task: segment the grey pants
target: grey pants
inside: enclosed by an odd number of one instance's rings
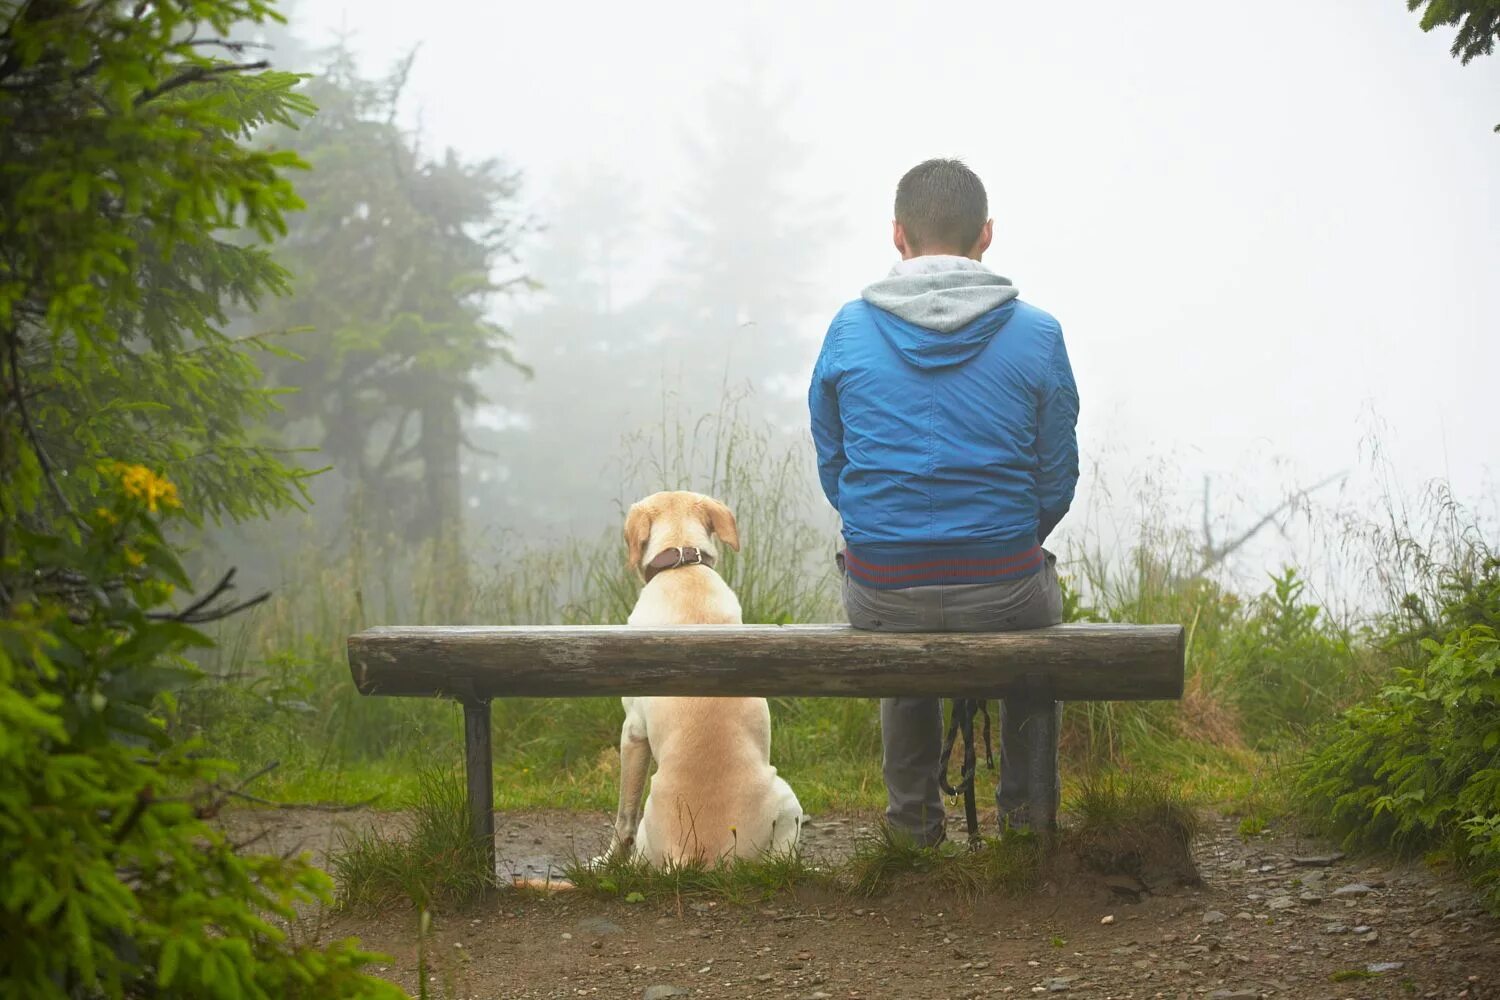
[[[1062,598],[1053,554],[1048,552],[1041,570],[1029,577],[990,584],[938,585],[891,590],[867,588],[845,575],[842,595],[851,626],[860,629],[897,632],[976,632],[1021,630],[1058,624],[1062,619]],[[890,698],[881,700],[883,771],[888,794],[887,821],[893,828],[929,845],[944,837],[944,809],[938,779],[944,726],[942,700],[926,698]],[[1002,823],[1026,824],[1028,753],[1022,734],[1022,720],[1043,707],[1013,697],[1000,702],[1000,764],[996,800]],[[1053,710],[1060,713],[1062,703],[1056,702]],[[1052,750],[1055,771],[1057,749]]]

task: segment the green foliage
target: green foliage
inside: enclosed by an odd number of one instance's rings
[[[1264,834],[1268,828],[1267,820],[1263,816],[1257,815],[1243,817],[1237,827],[1237,834],[1244,839],[1249,839]]]
[[[230,245],[223,234],[244,228],[264,239],[285,229],[283,213],[301,205],[283,174],[300,163],[291,152],[245,149],[244,136],[261,125],[291,122],[311,109],[290,73],[243,72],[191,38],[197,31],[222,31],[235,20],[270,16],[268,2],[202,2],[142,6],[127,3],[2,5],[0,37],[0,317],[0,344],[7,373],[6,434],[26,433],[26,446],[6,452],[7,472],[18,476],[10,517],[38,502],[43,489],[55,490],[57,503],[81,508],[102,486],[99,456],[145,464],[176,482],[193,517],[262,513],[296,498],[295,481],[274,451],[254,443],[243,426],[273,408],[249,352],[266,346],[256,337],[234,340],[221,333],[227,304],[252,305],[285,288],[286,276],[261,247]]]
[[[1401,596],[1397,606],[1384,616],[1383,625],[1386,634],[1382,646],[1396,654],[1405,665],[1415,666],[1425,662],[1429,643],[1442,641],[1453,632],[1481,624],[1500,632],[1500,572],[1496,572],[1494,558],[1482,544],[1470,548],[1472,554],[1434,571],[1435,580],[1429,599],[1411,591]]]
[[[163,605],[186,577],[149,506],[169,507],[127,470],[107,502],[88,517],[82,539],[28,534],[8,562],[11,602],[0,624],[0,857],[6,858],[6,878],[0,890],[0,994],[30,997],[373,997],[401,995],[359,971],[372,957],[346,941],[319,948],[295,939],[289,929],[298,905],[329,901],[331,880],[303,860],[244,856],[211,821],[231,795],[231,768],[207,756],[203,744],[170,739],[161,714],[175,702],[172,692],[194,675],[182,654],[207,640]],[[81,591],[66,602],[19,582],[52,578],[62,566]]]
[[[1500,35],[1500,0],[1407,0],[1408,9],[1413,11],[1423,8],[1420,24],[1423,31],[1430,31],[1439,25],[1458,26],[1450,53],[1465,66],[1476,56],[1491,54]],[[1500,125],[1495,125],[1495,131],[1500,133]]]
[[[226,307],[282,290],[286,278],[260,248],[232,244],[235,231],[271,237],[298,202],[283,173],[299,162],[286,152],[248,150],[243,140],[257,126],[291,122],[310,110],[293,77],[219,59],[232,25],[275,16],[263,0],[189,0],[149,3],[0,3],[0,454],[0,972],[0,996],[35,997],[397,997],[400,992],[360,971],[372,957],[346,941],[317,947],[295,936],[296,908],[329,900],[331,881],[303,860],[243,855],[211,821],[233,793],[231,768],[199,742],[177,740],[169,724],[181,689],[197,675],[185,655],[208,642],[196,626],[236,610],[222,601],[229,580],[185,606],[176,597],[193,589],[171,538],[202,518],[240,517],[297,500],[300,476],[242,429],[272,407],[250,353],[256,339],[233,341],[222,333]]]
[[[1353,845],[1395,850],[1407,855],[1439,849],[1448,852],[1486,886],[1490,903],[1500,909],[1500,640],[1493,625],[1471,623],[1475,613],[1492,616],[1500,609],[1500,561],[1490,559],[1476,590],[1456,597],[1447,617],[1471,621],[1454,629],[1442,642],[1424,638],[1425,663],[1402,671],[1372,699],[1345,712],[1328,731],[1310,756],[1299,782],[1299,791],[1309,814]],[[1491,603],[1486,607],[1475,604],[1476,593]]]
[[[1259,743],[1281,735],[1288,729],[1303,728],[1322,722],[1358,695],[1364,676],[1349,643],[1325,617],[1320,607],[1302,600],[1306,585],[1293,568],[1285,568],[1280,575],[1271,577],[1272,589],[1254,600],[1243,627],[1236,629],[1226,646],[1217,682],[1240,714],[1246,734]]]
[[[1406,0],[1410,11],[1422,10],[1420,25],[1424,33],[1440,25],[1459,26],[1450,53],[1465,65],[1477,56],[1492,54],[1496,40],[1500,35],[1500,0]]]

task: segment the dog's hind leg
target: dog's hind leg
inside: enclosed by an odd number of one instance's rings
[[[649,863],[655,863],[652,853],[653,847],[649,837],[647,824],[639,824],[636,830],[633,848],[633,857],[637,859],[643,859]],[[647,796],[647,803],[649,806],[649,796]]]
[[[642,801],[651,758],[651,753],[644,722],[635,711],[629,711],[622,727],[620,746],[621,771],[619,800],[611,845],[607,856],[629,855],[636,844],[636,838],[642,815]]]

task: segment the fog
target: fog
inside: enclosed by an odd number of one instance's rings
[[[1237,3],[954,3],[923,9],[888,3],[645,4],[538,5],[301,0],[291,28],[314,47],[342,37],[373,75],[416,47],[401,118],[433,153],[450,146],[468,159],[498,158],[523,173],[523,203],[538,227],[522,247],[521,264],[547,287],[495,303],[519,359],[538,365],[533,382],[497,372],[474,424],[500,434],[495,456],[467,459],[468,475],[508,462],[502,446],[563,409],[588,414],[592,387],[545,365],[549,343],[530,318],[567,297],[575,277],[547,264],[558,242],[587,242],[593,222],[608,223],[611,189],[635,193],[630,223],[601,233],[607,316],[653,298],[670,300],[681,259],[669,233],[695,184],[706,134],[722,144],[758,121],[726,121],[715,88],[746,82],[777,108],[789,216],[742,219],[747,258],[725,268],[722,293],[747,347],[704,346],[689,315],[656,321],[635,375],[638,408],[526,476],[558,475],[558,502],[534,521],[537,532],[564,533],[604,521],[609,512],[567,494],[565,471],[592,478],[617,455],[596,453],[634,421],[655,421],[670,374],[720,385],[726,361],[756,384],[756,412],[802,433],[806,375],[831,315],[894,262],[889,229],[895,180],[928,156],[961,156],[987,184],[997,237],[984,260],[1062,322],[1083,401],[1079,433],[1086,471],[1078,506],[1116,507],[1148,477],[1191,519],[1208,476],[1224,531],[1247,526],[1294,488],[1346,470],[1339,497],[1369,503],[1392,480],[1405,492],[1442,477],[1459,497],[1482,508],[1496,496],[1496,372],[1500,367],[1500,134],[1500,56],[1462,66],[1448,54],[1451,30],[1424,35],[1401,0]],[[757,263],[769,254],[801,278],[769,329],[757,310]],[[475,521],[507,516],[476,500]]]

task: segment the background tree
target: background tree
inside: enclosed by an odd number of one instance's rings
[[[509,349],[509,334],[487,314],[494,297],[528,282],[515,268],[514,248],[525,224],[514,205],[519,178],[495,162],[465,163],[452,152],[431,160],[395,121],[410,58],[382,81],[362,79],[345,49],[337,48],[307,91],[321,109],[316,119],[298,131],[275,129],[264,138],[271,147],[293,146],[314,168],[301,189],[308,208],[294,217],[276,259],[298,276],[294,295],[259,310],[254,322],[297,331],[285,341],[298,359],[282,359],[270,370],[276,384],[298,390],[286,398],[282,426],[292,442],[317,448],[337,473],[319,492],[340,493],[362,513],[363,526],[432,544],[448,558],[461,551],[463,414],[482,400],[475,374],[488,365],[520,368]]]
[[[483,449],[467,488],[475,506],[495,527],[528,535],[545,528],[592,532],[614,517],[621,470],[603,456],[619,456],[621,435],[661,417],[660,358],[650,350],[651,331],[664,317],[658,304],[643,300],[640,288],[629,288],[631,258],[639,253],[644,235],[636,186],[624,176],[597,165],[563,176],[543,209],[545,226],[529,259],[542,289],[511,322],[535,376],[523,382],[510,369],[493,369],[483,376],[492,396],[505,395],[505,409],[470,430]],[[568,497],[566,509],[559,509],[558,496]]]
[[[708,88],[699,121],[684,130],[685,183],[674,193],[663,228],[648,226],[634,179],[595,167],[563,177],[545,210],[545,224],[532,257],[545,292],[511,324],[537,372],[534,382],[507,392],[507,412],[476,432],[493,452],[471,484],[479,508],[497,527],[575,535],[616,528],[622,489],[643,461],[667,466],[661,449],[729,408],[749,425],[802,426],[800,403],[788,404],[775,391],[790,384],[800,396],[804,371],[827,317],[809,319],[811,278],[829,229],[825,211],[799,194],[798,175],[805,151],[790,129],[791,96],[775,87],[761,59],[751,58],[744,73]],[[514,377],[501,371],[485,377],[493,384],[509,384]],[[699,451],[711,463],[715,447]]]
[[[727,370],[761,392],[774,377],[794,374],[807,353],[803,346],[823,331],[805,329],[814,272],[831,223],[821,207],[800,194],[797,181],[808,151],[788,126],[793,94],[774,85],[762,54],[750,52],[742,75],[719,81],[706,90],[701,126],[684,132],[689,174],[679,200],[673,207],[668,239],[675,251],[671,276],[659,293],[663,301],[680,304],[671,336],[702,362],[694,376],[716,388],[718,379],[702,379],[703,367],[720,376]]]
[[[180,0],[168,3],[0,1],[0,487],[0,995],[21,997],[392,996],[400,993],[359,971],[368,957],[344,943],[322,948],[291,942],[269,917],[293,918],[296,904],[328,898],[328,877],[300,861],[244,856],[209,820],[234,791],[227,768],[170,735],[171,690],[192,676],[182,653],[207,641],[193,626],[230,614],[230,577],[197,599],[173,598],[191,587],[169,536],[172,521],[244,517],[296,501],[300,477],[244,430],[272,407],[252,357],[258,339],[223,334],[226,304],[250,307],[287,282],[263,248],[235,242],[239,230],[263,240],[283,229],[283,213],[299,205],[284,172],[298,163],[291,153],[245,147],[247,133],[268,123],[288,124],[311,109],[290,74],[271,72],[225,40],[236,22],[274,16],[263,0]]]
[[[1408,9],[1412,11],[1422,9],[1420,24],[1423,32],[1429,32],[1439,25],[1457,26],[1457,31],[1450,51],[1452,56],[1461,60],[1461,64],[1466,65],[1477,56],[1491,54],[1500,35],[1500,0],[1407,0]],[[1500,124],[1496,124],[1495,131],[1500,133]]]

